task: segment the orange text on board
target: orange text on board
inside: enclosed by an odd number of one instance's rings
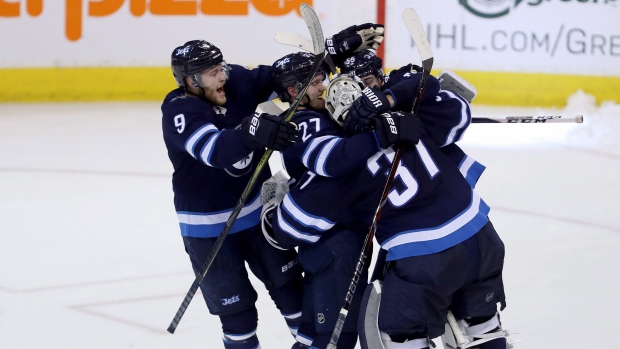
[[[299,16],[299,6],[305,2],[312,6],[312,0],[148,0],[66,0],[66,14],[65,29],[66,37],[73,42],[80,39],[82,35],[82,22],[84,14],[84,3],[87,3],[87,16],[100,17],[111,15],[118,11],[125,2],[129,3],[129,10],[133,16],[143,16],[147,11],[154,15],[185,15],[192,16],[201,13],[205,15],[248,15],[250,2],[257,11],[263,14],[273,16],[281,16],[296,10]],[[32,16],[39,16],[43,11],[43,0],[26,0],[16,1],[0,0],[0,17],[19,17],[21,13],[20,9],[21,3],[25,3],[25,12]]]

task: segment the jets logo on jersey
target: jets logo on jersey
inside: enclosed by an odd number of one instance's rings
[[[230,305],[234,303],[239,302],[240,299],[239,295],[236,295],[230,298],[228,298],[220,299],[220,300],[224,306]]]
[[[231,176],[235,177],[239,177],[244,175],[248,173],[252,170],[252,166],[253,152],[248,155],[248,156],[229,167],[224,170]]]
[[[373,104],[377,108],[383,105],[381,101],[379,99],[374,93],[373,90],[368,87],[366,87],[362,92],[364,93]]]

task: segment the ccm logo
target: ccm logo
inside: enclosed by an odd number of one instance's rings
[[[258,128],[260,123],[259,118],[259,114],[255,113],[251,120],[250,125],[249,131],[251,135],[255,136],[256,129]]]
[[[373,104],[375,107],[379,107],[383,105],[381,101],[379,99],[370,88],[366,87],[362,92],[364,93]]]

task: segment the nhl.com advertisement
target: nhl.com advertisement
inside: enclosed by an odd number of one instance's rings
[[[287,32],[309,38],[308,30],[299,12],[299,5],[306,2],[315,9],[326,37],[354,24],[382,21],[385,26],[385,40],[382,54],[386,71],[411,63],[420,64],[419,55],[401,18],[405,8],[415,8],[422,22],[435,57],[434,74],[443,69],[474,73],[480,87],[497,77],[479,78],[481,73],[583,75],[616,79],[602,81],[605,85],[600,91],[618,89],[620,74],[620,0],[313,0],[0,0],[0,45],[3,53],[0,59],[0,83],[12,87],[26,69],[40,68],[64,69],[63,75],[75,68],[168,68],[171,49],[189,40],[202,39],[209,41],[221,48],[227,61],[247,66],[270,65],[278,58],[300,49],[276,43],[273,36],[279,32]],[[56,79],[57,71],[31,71],[33,76],[50,73],[49,79]],[[57,82],[68,89],[69,79]],[[527,80],[528,85],[543,80],[539,75],[538,80]],[[12,95],[20,95],[19,91],[12,89]],[[565,87],[567,79],[557,84]],[[161,91],[153,91],[152,97]]]
[[[620,76],[620,21],[620,1],[612,0],[461,0],[457,1],[411,1],[424,23],[438,65],[468,70],[486,70],[543,73],[609,75]],[[403,30],[390,30],[390,44],[386,45],[388,60],[394,59],[394,65],[404,64],[395,41],[402,45],[407,42],[412,46],[411,40]],[[388,12],[388,25],[397,22],[391,18],[399,16],[398,11]],[[405,7],[408,2],[400,1]],[[437,5],[445,2],[445,6]]]
[[[18,66],[127,65],[164,65],[167,58],[166,52],[184,39],[198,35],[223,47],[227,56],[247,65],[257,65],[274,59],[269,52],[286,52],[273,41],[274,32],[289,31],[308,36],[298,6],[305,1],[313,6],[321,19],[326,35],[353,24],[377,21],[378,2],[374,0],[182,0],[67,0],[63,1],[37,0],[0,0],[0,29],[5,33],[15,32],[20,35],[2,35],[0,45],[8,49],[0,64],[4,67]],[[470,70],[489,70],[606,75],[620,75],[620,0],[385,0],[386,43],[385,48],[386,67],[398,67],[410,61],[408,53],[416,53],[400,17],[405,7],[415,8],[424,24],[439,66]],[[29,41],[42,43],[25,47],[23,43]]]

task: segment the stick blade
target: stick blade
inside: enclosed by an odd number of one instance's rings
[[[433,53],[421,22],[418,16],[416,11],[412,8],[408,8],[403,11],[402,18],[405,25],[411,36],[416,44],[423,62],[433,59]]]
[[[314,47],[312,41],[309,39],[300,35],[295,34],[287,32],[277,32],[274,36],[275,41],[280,44],[292,46],[309,52],[314,53]]]
[[[300,11],[305,22],[310,32],[312,39],[314,50],[314,54],[318,55],[324,52],[325,48],[324,43],[325,42],[323,33],[321,25],[319,19],[314,10],[311,6],[303,2],[300,6]]]

